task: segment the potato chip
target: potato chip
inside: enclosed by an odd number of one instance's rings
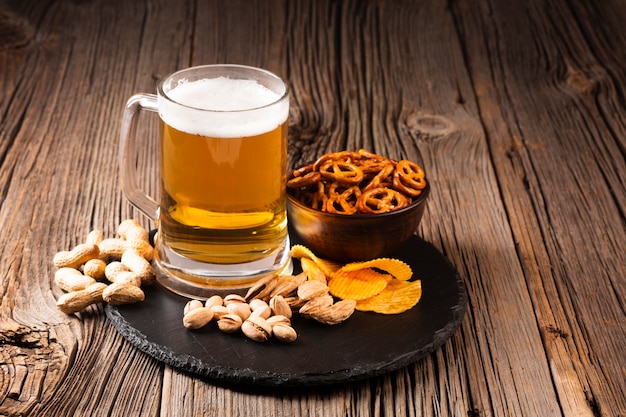
[[[304,257],[300,259],[302,270],[307,273],[308,279],[310,281],[319,281],[325,284],[327,284],[328,279],[327,276],[321,268],[312,260]]]
[[[398,314],[406,311],[412,308],[419,302],[422,293],[421,280],[411,281],[407,281],[391,280],[379,294],[367,299],[357,301],[356,309],[360,311],[370,311],[383,314]]]
[[[410,266],[401,260],[392,258],[378,258],[373,260],[362,262],[356,262],[345,265],[341,269],[344,271],[354,271],[369,268],[375,268],[386,272],[390,274],[395,278],[401,281],[408,281],[412,276],[412,270]]]
[[[378,272],[372,269],[363,269],[355,271],[345,271],[342,269],[334,273],[328,283],[329,290],[332,295],[341,299],[358,300],[363,300],[371,297],[383,291],[389,281],[393,279],[391,275]]]
[[[306,258],[311,260],[324,272],[327,277],[331,276],[333,272],[337,271],[340,267],[342,266],[334,262],[319,258],[309,249],[303,245],[298,244],[291,247],[291,256],[298,259],[302,258]]]

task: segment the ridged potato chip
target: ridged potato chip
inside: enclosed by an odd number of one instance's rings
[[[391,275],[378,272],[372,269],[362,269],[355,271],[345,271],[341,269],[332,275],[328,285],[330,293],[334,296],[342,299],[357,300],[363,300],[374,296],[385,289],[389,281],[393,279]]]
[[[390,280],[384,289],[379,294],[367,299],[357,301],[356,310],[363,311],[370,311],[383,314],[398,314],[406,311],[412,308],[419,302],[422,293],[421,280],[409,281]]]
[[[412,276],[412,270],[410,266],[401,260],[392,258],[379,258],[368,261],[362,262],[356,262],[348,264],[342,267],[341,270],[346,271],[355,271],[368,268],[375,268],[386,272],[392,275],[398,280],[403,281],[408,281]]]
[[[308,279],[310,281],[319,281],[327,285],[328,278],[322,269],[312,260],[304,257],[300,259],[302,270],[307,273]]]
[[[334,272],[341,268],[340,264],[323,259],[319,258],[309,249],[303,245],[298,244],[291,247],[291,256],[298,259],[305,258],[312,260],[329,278]]]

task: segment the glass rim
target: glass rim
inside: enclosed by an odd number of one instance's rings
[[[158,96],[163,98],[173,104],[184,107],[188,109],[204,112],[221,113],[237,113],[248,112],[267,108],[276,105],[289,97],[290,90],[286,82],[279,76],[273,72],[262,68],[237,64],[209,64],[205,65],[194,66],[181,69],[169,74],[158,83],[157,90]],[[216,69],[218,68],[236,68],[259,73],[272,78],[280,82],[284,88],[284,92],[275,100],[270,103],[260,106],[243,109],[226,110],[201,108],[179,102],[171,97],[164,91],[164,87],[167,82],[178,76],[190,71],[210,69]],[[251,77],[240,79],[253,79]]]

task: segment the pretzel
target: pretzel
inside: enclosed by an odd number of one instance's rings
[[[350,185],[358,185],[363,179],[363,172],[359,167],[352,163],[348,162],[330,160],[323,163],[319,168],[319,174],[328,180],[335,181],[341,184]]]
[[[369,189],[363,193],[357,202],[357,208],[364,213],[375,214],[384,213],[402,208],[407,206],[409,202],[407,198],[398,191],[384,187]]]
[[[315,171],[311,171],[303,175],[298,176],[294,175],[293,178],[289,179],[286,185],[291,188],[305,188],[310,186],[319,182],[321,178],[321,174]]]
[[[415,163],[406,160],[402,160],[397,163],[393,178],[393,185],[395,189],[408,195],[414,197],[421,194],[422,190],[426,185],[425,176],[424,171]]]
[[[358,186],[352,186],[339,193],[335,191],[328,199],[325,206],[325,211],[332,213],[345,214],[353,214],[358,211],[357,205],[362,192]]]
[[[345,151],[325,154],[312,163],[293,171],[288,178],[287,186],[293,196],[305,205],[316,210],[348,215],[358,213],[373,214],[396,210],[411,204],[414,197],[418,196],[426,185],[424,173],[419,165],[407,160],[395,161],[361,149],[357,152]]]
[[[319,171],[321,166],[329,161],[344,162],[350,163],[361,158],[360,154],[356,152],[345,151],[338,152],[325,154],[318,158],[312,166],[313,171]]]
[[[382,166],[380,170],[369,182],[362,190],[365,191],[383,186],[388,186],[390,181],[388,179],[390,175],[394,172],[395,168],[394,164],[391,161]]]

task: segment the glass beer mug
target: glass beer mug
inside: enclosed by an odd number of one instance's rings
[[[122,124],[120,148],[120,164],[123,192],[129,202],[157,223],[155,241],[155,263],[158,281],[165,287],[179,294],[194,297],[208,297],[220,290],[245,288],[267,274],[286,272],[290,265],[286,210],[286,153],[289,106],[289,93],[285,82],[271,72],[256,68],[236,65],[208,65],[185,69],[171,74],[158,84],[157,94],[137,94],[128,100]],[[160,195],[158,202],[138,187],[136,164],[137,146],[153,146],[152,142],[139,145],[136,139],[137,116],[142,109],[159,113]]]

